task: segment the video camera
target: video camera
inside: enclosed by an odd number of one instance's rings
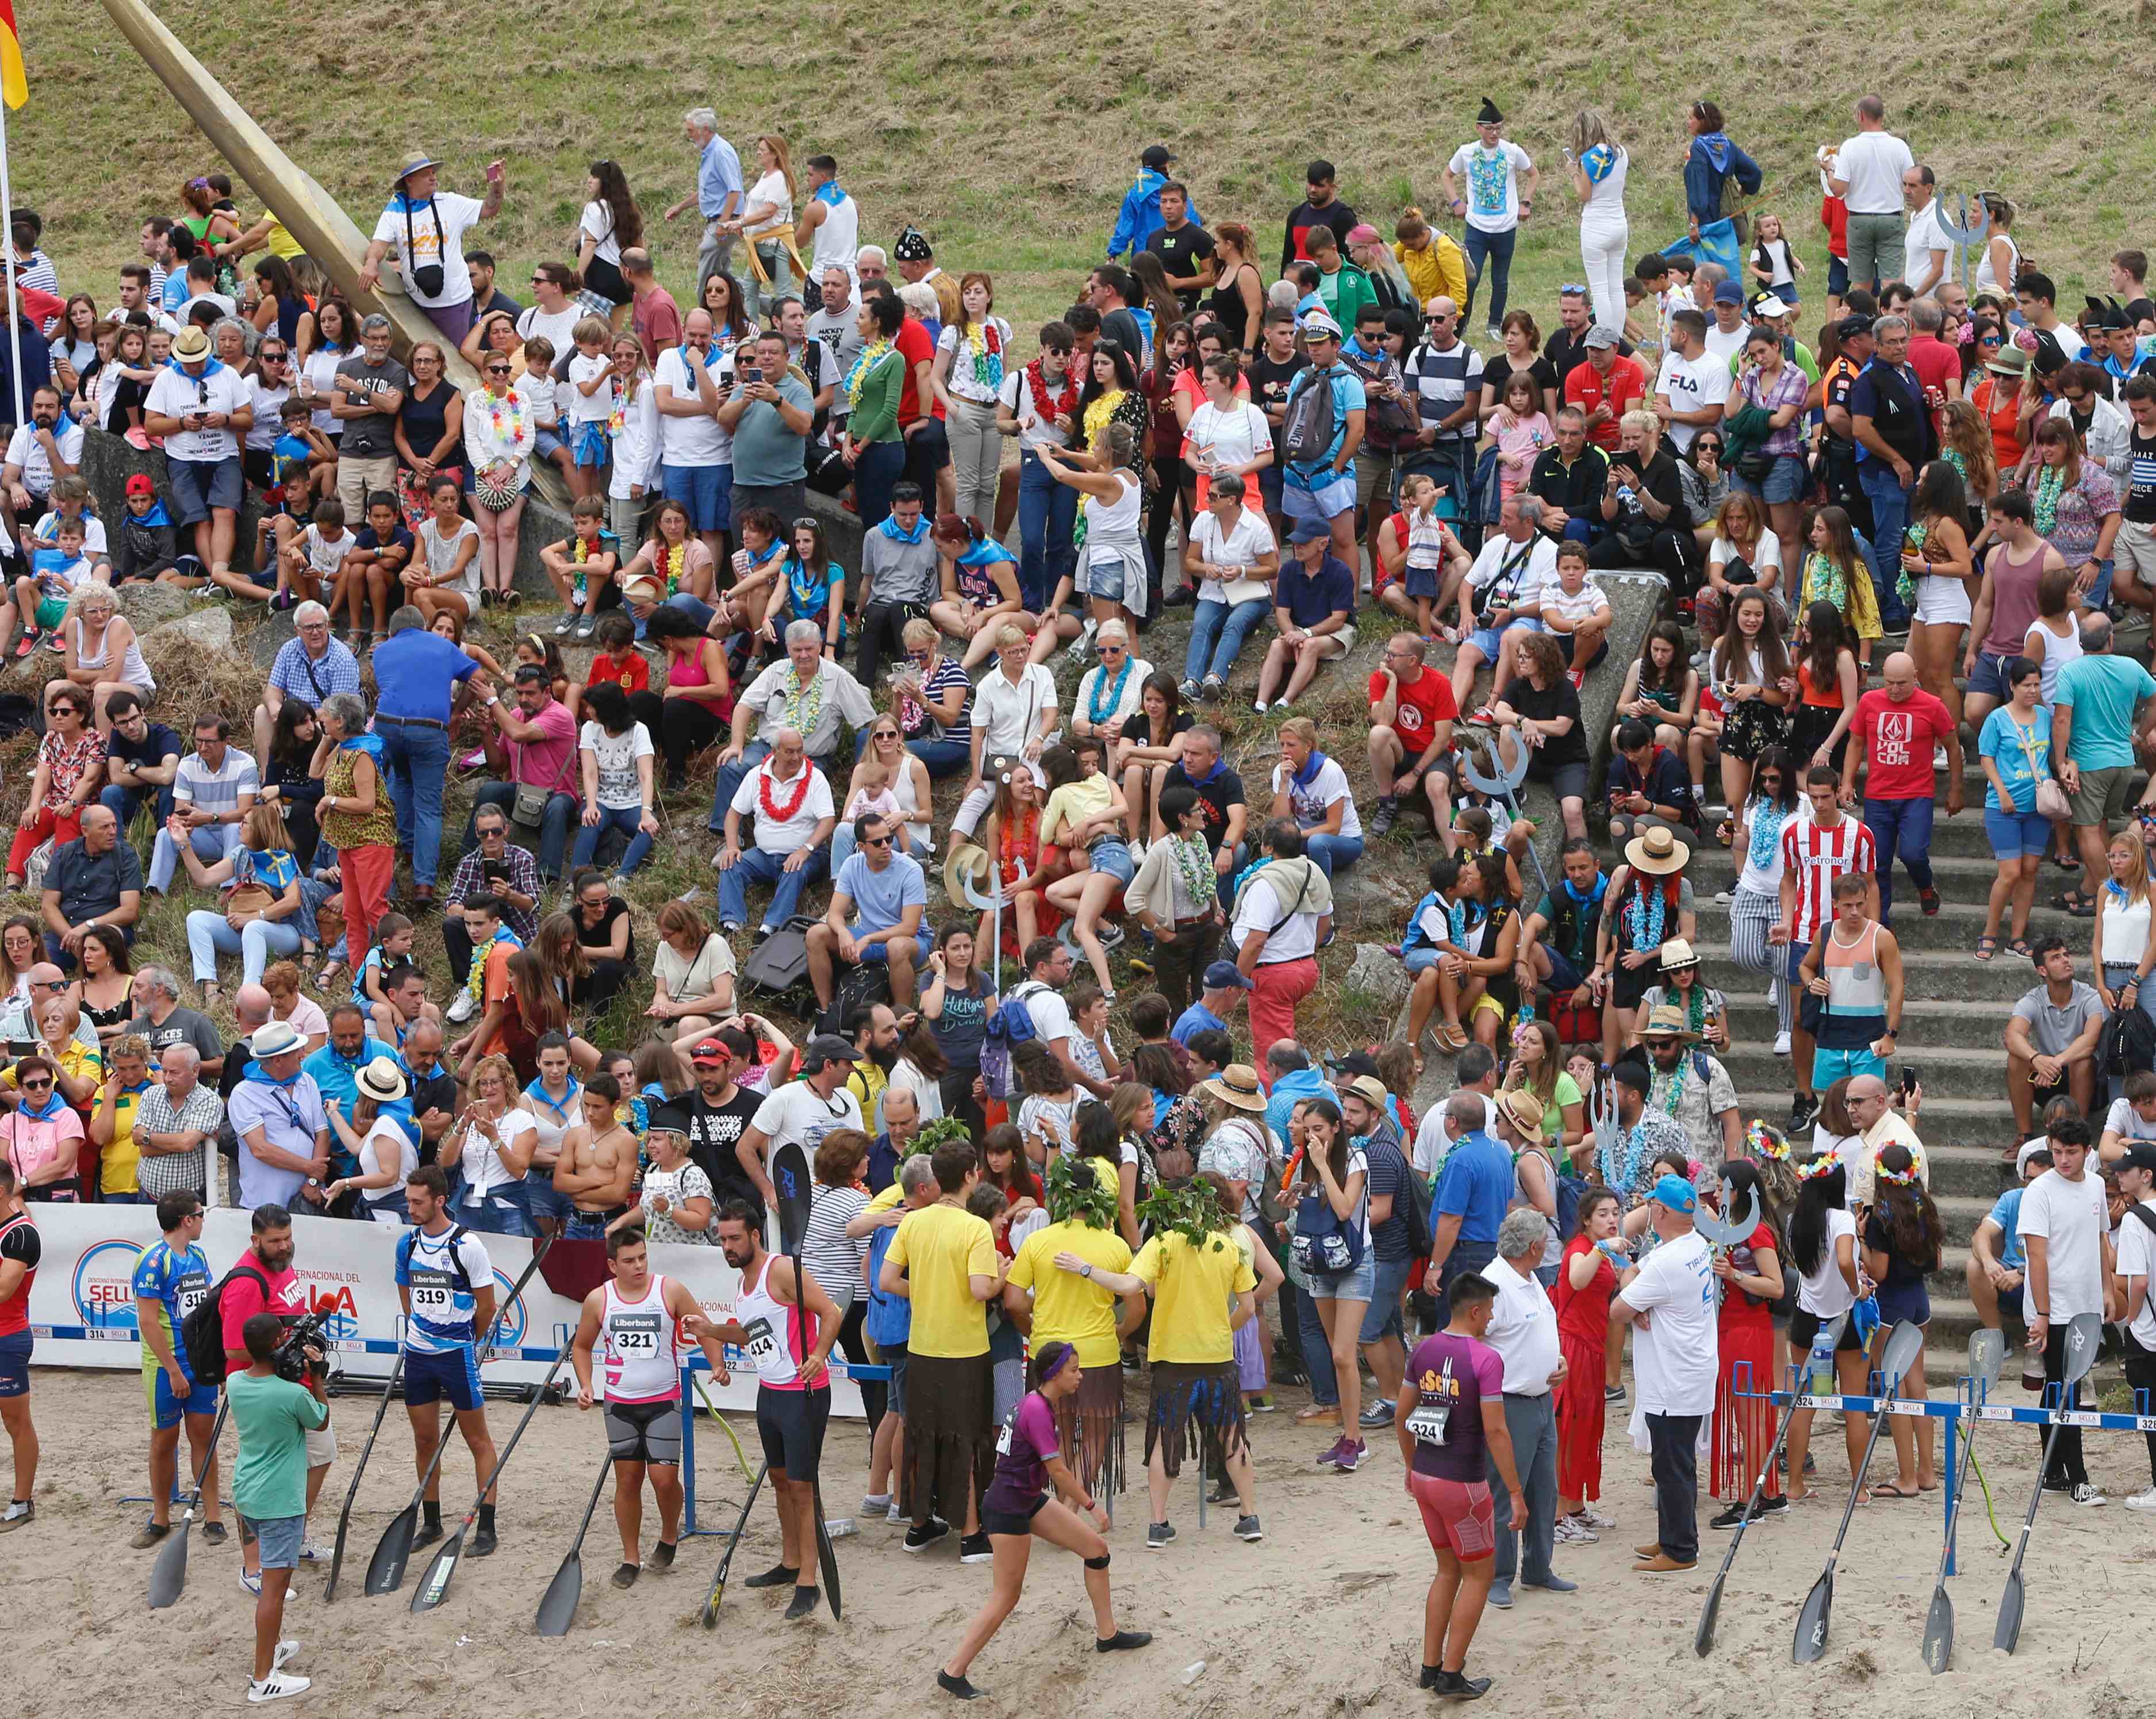
[[[323,1334],[332,1314],[327,1309],[304,1315],[293,1322],[271,1358],[276,1376],[293,1383],[304,1383],[311,1368],[311,1356],[326,1357],[328,1346]]]

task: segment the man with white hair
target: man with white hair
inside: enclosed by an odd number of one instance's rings
[[[194,1193],[212,1208],[223,1203],[222,1177],[208,1174],[213,1161],[208,1147],[217,1139],[225,1110],[215,1090],[200,1082],[202,1059],[192,1042],[180,1041],[169,1045],[160,1057],[162,1082],[152,1082],[142,1095],[133,1122],[132,1138],[140,1155],[137,1170],[138,1185],[145,1199],[153,1202],[171,1192]]]
[[[776,734],[772,753],[744,777],[724,813],[725,843],[713,861],[719,872],[720,928],[730,935],[747,923],[747,887],[751,880],[771,885],[773,895],[756,936],[759,944],[792,919],[802,890],[826,872],[837,815],[829,779],[805,760],[802,736],[796,729],[783,726]],[[750,845],[743,848],[742,824],[745,816],[752,820]]]
[[[737,214],[744,194],[740,159],[735,148],[718,133],[718,118],[711,107],[700,106],[687,110],[683,121],[686,137],[699,156],[696,192],[665,209],[665,220],[674,221],[694,203],[705,225],[698,251],[697,300],[701,304],[710,276],[727,269],[735,239],[721,232],[721,224]]]
[[[800,732],[806,756],[830,778],[838,763],[839,723],[841,716],[855,730],[864,730],[877,714],[870,695],[844,665],[823,655],[824,630],[818,622],[801,618],[788,624],[784,634],[788,659],[765,667],[741,694],[733,713],[730,742],[720,755],[715,794],[707,828],[714,834],[723,833],[726,812],[744,777],[774,750],[780,730],[791,727]],[[758,722],[756,739],[748,739],[752,717]]]
[[[887,253],[879,245],[861,246],[855,256],[855,275],[857,284],[864,292],[871,286],[885,283],[888,280],[889,262]]]
[[[146,966],[135,971],[131,993],[135,1013],[122,1028],[123,1035],[138,1034],[148,1039],[154,1060],[161,1060],[166,1048],[182,1041],[192,1045],[200,1056],[203,1074],[213,1077],[223,1070],[224,1052],[222,1041],[208,1018],[193,1008],[182,1006],[180,983],[170,969],[158,966]]]
[[[1578,1587],[1552,1569],[1555,1519],[1557,1430],[1552,1388],[1565,1374],[1553,1306],[1536,1275],[1545,1243],[1546,1226],[1541,1213],[1523,1207],[1509,1212],[1499,1225],[1496,1257],[1480,1273],[1497,1289],[1493,1315],[1483,1340],[1497,1351],[1504,1364],[1503,1407],[1527,1519],[1525,1568],[1521,1568],[1521,1536],[1511,1527],[1512,1513],[1501,1504],[1496,1512],[1496,1568],[1488,1604],[1501,1609],[1512,1608],[1516,1573],[1521,1585],[1566,1593]],[[1496,1463],[1491,1462],[1490,1480],[1494,1501],[1504,1483]],[[1510,1100],[1533,1103],[1531,1095],[1512,1092],[1500,1100],[1501,1109]]]
[[[270,757],[275,726],[286,698],[295,699],[310,708],[318,708],[324,699],[338,692],[358,693],[362,690],[357,659],[348,646],[331,635],[329,612],[319,602],[301,603],[294,612],[295,636],[280,648],[264,685],[262,700],[253,714],[253,735],[257,760]]]

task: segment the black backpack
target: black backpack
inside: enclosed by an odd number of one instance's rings
[[[2156,1066],[2156,1025],[2138,1008],[2115,1009],[2102,1032],[2097,1051],[2097,1065],[2101,1072],[2117,1079]]]
[[[180,1334],[191,1378],[197,1385],[221,1386],[227,1378],[228,1364],[223,1342],[221,1301],[225,1288],[238,1277],[251,1277],[261,1286],[266,1306],[270,1291],[265,1275],[256,1268],[243,1263],[235,1265],[217,1285],[213,1291],[189,1311],[182,1322]]]
[[[806,1015],[813,1006],[813,994],[808,992],[808,962],[805,933],[816,922],[808,916],[797,915],[753,950],[742,970],[742,983],[746,991],[779,1004],[793,1003],[785,1012]]]
[[[819,1034],[832,1034],[851,1037],[846,1024],[854,1019],[856,1011],[879,1003],[890,1003],[892,999],[889,967],[884,964],[863,962],[844,971],[837,979],[832,1004],[816,1019],[815,1029]]]
[[[1339,429],[1332,383],[1332,372],[1307,368],[1297,378],[1304,383],[1289,400],[1282,422],[1281,456],[1291,464],[1312,464],[1327,459]]]

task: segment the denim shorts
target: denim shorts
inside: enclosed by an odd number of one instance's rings
[[[1803,492],[1806,474],[1805,464],[1801,454],[1777,454],[1763,482],[1755,484],[1731,471],[1729,482],[1732,490],[1762,499],[1770,504],[1794,502]]]
[[[1120,884],[1127,885],[1134,878],[1135,870],[1127,846],[1121,839],[1109,838],[1095,842],[1088,850],[1089,864],[1094,871],[1112,877]]]
[[[731,530],[732,466],[726,464],[689,466],[661,463],[661,489],[666,498],[680,502],[690,511],[691,528],[700,532]]]
[[[2051,832],[2051,822],[2041,813],[1986,808],[1984,813],[1984,827],[1994,858],[2001,861],[2041,856],[2049,848]]]
[[[1365,1345],[1378,1342],[1389,1335],[1404,1342],[1403,1305],[1406,1281],[1415,1261],[1411,1256],[1394,1260],[1375,1261],[1373,1288],[1358,1333],[1358,1342]]]
[[[260,1568],[295,1569],[299,1558],[305,1519],[305,1515],[266,1519],[249,1517],[243,1516],[243,1528],[258,1544]]]
[[[1307,1291],[1313,1299],[1346,1299],[1371,1301],[1375,1293],[1378,1270],[1373,1252],[1366,1245],[1361,1261],[1354,1268],[1337,1273],[1316,1272],[1307,1273]]]
[[[554,454],[562,449],[567,444],[555,431],[546,428],[537,428],[535,432],[535,452],[536,459],[551,462]]]
[[[1402,964],[1408,974],[1413,977],[1436,966],[1440,957],[1440,952],[1426,945],[1404,950],[1401,957]]]

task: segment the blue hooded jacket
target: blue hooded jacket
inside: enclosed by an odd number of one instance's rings
[[[1722,131],[1698,135],[1692,139],[1684,172],[1688,215],[1703,227],[1721,218],[1722,189],[1725,180],[1733,175],[1745,196],[1757,194],[1764,177],[1756,162]]]
[[[1161,188],[1168,182],[1168,176],[1153,168],[1142,168],[1124,198],[1106,250],[1107,260],[1113,262],[1126,251],[1135,254],[1144,249],[1149,239],[1163,227],[1158,202]],[[1202,227],[1203,218],[1194,203],[1187,210],[1189,222]]]

